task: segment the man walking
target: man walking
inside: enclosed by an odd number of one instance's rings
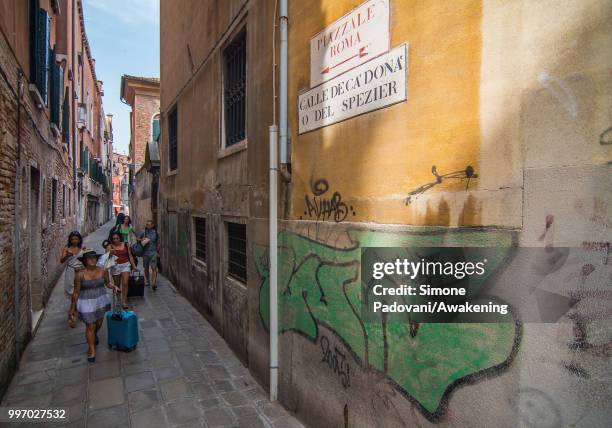
[[[160,249],[160,245],[159,236],[154,223],[152,220],[147,220],[144,231],[139,234],[137,239],[141,244],[143,248],[143,264],[146,283],[151,285],[153,290],[156,290],[157,286],[156,284],[158,271],[158,257]]]

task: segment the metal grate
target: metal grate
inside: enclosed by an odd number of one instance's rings
[[[247,280],[247,260],[246,249],[247,245],[246,236],[246,224],[231,223],[227,223],[228,243],[228,275],[246,284]]]
[[[207,245],[206,244],[206,219],[201,217],[194,217],[195,243],[195,255],[196,259],[206,262]]]
[[[178,152],[177,154],[178,146],[177,136],[178,128],[178,112],[176,106],[170,113],[168,118],[169,128],[169,170],[173,171],[177,169],[178,159]]]
[[[52,223],[55,223],[57,220],[57,191],[58,181],[55,179],[53,179],[52,182],[51,206],[51,213]]]
[[[225,49],[224,54],[225,69],[224,80],[225,133],[226,141],[226,147],[237,143],[245,139],[246,135],[246,31],[242,31]]]

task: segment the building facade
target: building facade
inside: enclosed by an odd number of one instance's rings
[[[113,130],[112,121],[113,115],[108,113],[105,117],[102,113],[101,121],[104,125],[102,143],[102,148],[100,162],[103,170],[105,191],[103,193],[101,198],[102,200],[99,216],[101,223],[104,223],[110,220],[114,216],[113,207],[113,184],[112,180],[113,170],[112,166],[113,158]]]
[[[146,154],[150,144],[158,139],[160,132],[160,85],[159,78],[122,75],[120,95],[121,100],[131,106],[130,121],[131,138],[130,143],[131,172],[130,179],[130,191],[132,204],[130,210],[133,223],[138,229],[143,229],[146,221],[157,217],[157,177],[150,169],[145,167]]]
[[[288,111],[290,139],[289,164],[279,189],[279,396],[282,403],[310,426],[549,425],[603,425],[610,412],[601,401],[605,374],[611,340],[600,305],[610,301],[607,290],[584,294],[582,286],[601,287],[592,271],[605,276],[610,239],[610,129],[612,56],[607,48],[612,10],[606,2],[507,2],[468,0],[449,2],[310,0],[289,3]],[[171,0],[161,0],[161,116],[159,205],[163,272],[202,311],[257,378],[267,385],[269,368],[268,163],[268,128],[278,116],[278,81],[272,55],[278,47],[274,2],[259,0],[216,3],[215,11],[195,1],[178,8]],[[424,247],[576,247],[603,255],[586,270],[565,263],[562,277],[545,267],[544,277],[581,296],[571,319],[563,324],[532,324],[515,317],[507,324],[412,324],[388,330],[385,321],[373,326],[364,323],[360,307],[360,250],[364,247]],[[357,61],[371,50],[373,58],[328,80],[325,76],[340,65],[346,48]],[[381,14],[386,17],[372,30],[361,32],[360,27]],[[579,380],[588,372],[589,385]]]
[[[3,315],[0,319],[0,337],[4,345],[0,351],[0,396],[7,386],[22,351],[37,325],[50,294],[63,268],[59,260],[69,232],[81,228],[79,201],[82,188],[76,172],[81,160],[78,148],[79,134],[77,123],[79,86],[77,80],[82,81],[83,66],[93,68],[93,63],[87,61],[81,65],[86,38],[83,27],[81,0],[30,0],[25,1],[3,1],[0,6],[0,181],[0,310]],[[91,86],[90,111],[101,112],[101,84],[94,79]]]
[[[130,160],[129,156],[117,153],[112,153],[112,175],[113,215],[116,215],[121,212],[129,215],[129,170]]]
[[[95,71],[95,63],[85,31],[82,2],[78,1],[76,5],[78,9],[78,19],[75,23],[75,31],[80,37],[75,37],[75,93],[77,109],[76,120],[76,139],[78,143],[77,188],[77,205],[79,225],[81,232],[86,234],[98,228],[104,221],[104,205],[110,194],[110,187],[108,183],[109,175],[102,161],[103,153],[106,147],[104,138],[105,118],[102,105],[103,89],[103,83],[97,79]]]

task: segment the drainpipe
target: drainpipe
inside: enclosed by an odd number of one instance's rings
[[[23,74],[21,70],[18,70],[17,101],[17,153],[16,168],[15,191],[14,238],[14,269],[15,273],[14,306],[15,344],[16,354],[16,367],[19,368],[20,358],[21,339],[19,334],[20,328],[20,302],[21,262],[20,258],[21,246],[21,239],[20,235],[21,227],[21,169],[22,169],[20,128],[21,122],[21,104],[23,93]]]
[[[279,113],[280,125],[280,151],[281,173],[285,181],[290,182],[290,175],[288,167],[289,162],[288,155],[288,126],[287,122],[288,110],[288,35],[288,0],[280,0],[280,71],[280,109]]]
[[[269,127],[269,160],[270,164],[269,171],[269,264],[269,306],[270,310],[269,319],[270,343],[270,399],[273,403],[277,400],[278,370],[278,319],[277,266],[278,262],[277,243],[278,219],[277,207],[278,199],[277,191],[278,179],[278,133],[276,124]]]
[[[277,244],[278,230],[278,176],[279,172],[278,145],[278,131],[275,122],[269,129],[269,187],[269,287],[270,291],[269,295],[270,369],[270,400],[273,402],[277,401],[278,391],[278,248]],[[287,129],[287,108],[288,104],[287,77],[287,48],[288,0],[280,0],[280,68],[279,72],[280,80],[279,120],[280,124],[280,172],[285,181],[289,183],[290,175],[288,170]],[[272,46],[273,54],[273,102],[275,106],[275,33],[273,28]],[[276,118],[275,111],[273,108],[273,122]]]

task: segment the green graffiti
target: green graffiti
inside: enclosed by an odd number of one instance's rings
[[[319,338],[319,325],[327,326],[342,340],[357,362],[363,367],[381,372],[405,395],[419,406],[427,418],[435,420],[444,412],[446,399],[454,387],[465,381],[487,375],[508,365],[515,351],[520,335],[519,324],[510,313],[502,318],[499,323],[480,324],[454,323],[423,323],[415,327],[397,314],[378,322],[364,321],[361,312],[360,257],[362,247],[391,247],[480,246],[510,247],[513,241],[507,232],[471,231],[460,234],[411,234],[350,231],[346,235],[353,244],[346,249],[335,248],[283,230],[279,235],[279,329],[281,333],[291,331],[302,335],[314,342]],[[254,249],[256,266],[262,279],[259,306],[261,321],[268,328],[269,313],[268,248],[255,245]],[[505,254],[500,254],[499,259],[489,261],[490,271],[494,273],[496,264],[500,264]],[[488,279],[485,275],[475,287],[482,287]]]

